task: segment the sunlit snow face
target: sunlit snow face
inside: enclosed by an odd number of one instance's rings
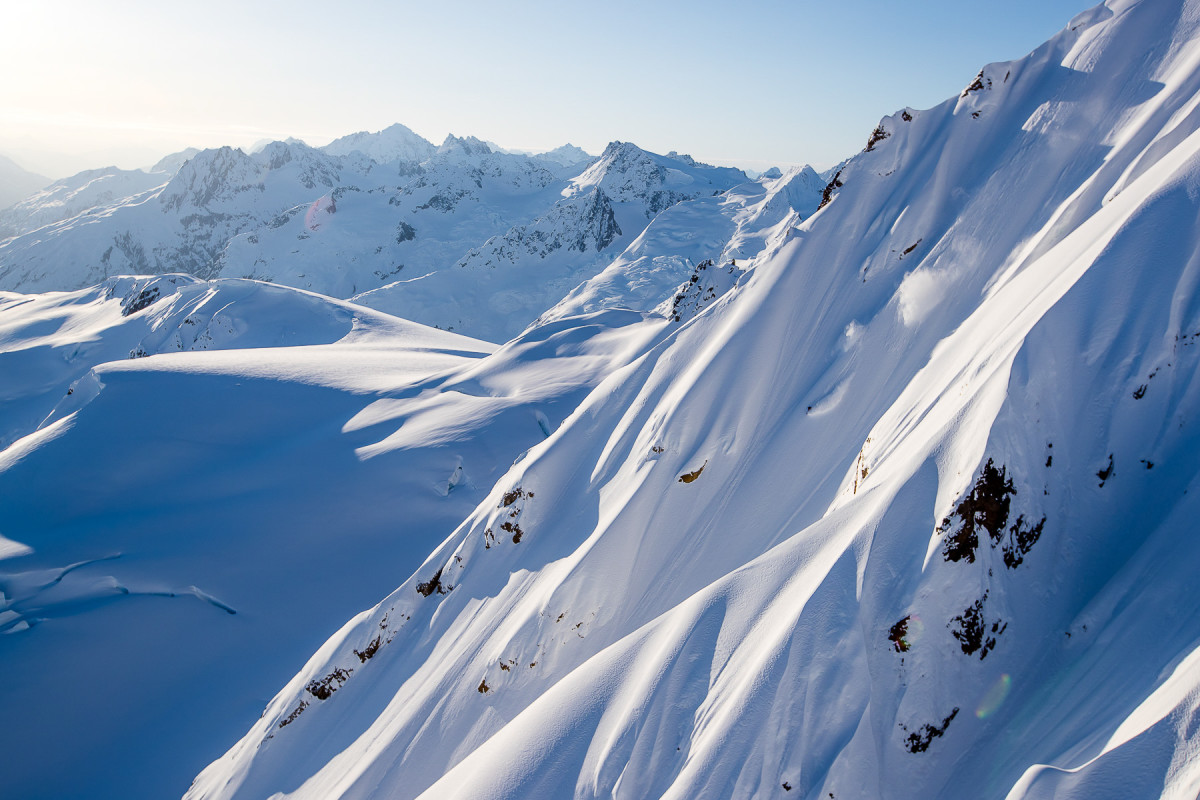
[[[985,719],[999,709],[1007,697],[1011,688],[1012,680],[1008,673],[1002,675],[988,690],[976,712],[977,719]]]

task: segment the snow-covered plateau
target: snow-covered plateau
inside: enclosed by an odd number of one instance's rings
[[[823,180],[809,168],[746,177],[617,142],[585,164],[499,151],[469,136],[426,148],[403,126],[347,137],[321,152],[295,142],[191,155],[157,187],[16,234],[0,254],[0,622],[1,796],[25,798],[501,798],[1180,799],[1200,796],[1200,396],[1200,0],[1107,0],[1022,59],[986,65],[944,104],[884,117],[859,153]],[[364,289],[360,266],[395,261],[405,268]],[[48,193],[63,200],[94,190],[79,181]]]

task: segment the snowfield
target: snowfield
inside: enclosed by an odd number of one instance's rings
[[[554,264],[575,281],[502,346],[422,326],[358,304],[254,281],[173,276],[116,278],[80,291],[0,295],[0,370],[18,377],[0,411],[0,658],[13,675],[0,700],[16,722],[1,727],[0,794],[23,797],[352,798],[995,798],[1192,798],[1200,794],[1200,537],[1200,386],[1200,0],[1108,0],[1022,59],[987,65],[942,105],[887,116],[823,187],[808,169],[656,202],[654,196],[716,178],[679,156],[654,156],[618,143],[571,179],[520,161],[518,191],[558,191],[552,211],[504,222],[453,276]],[[495,282],[462,276],[455,299],[481,328],[516,326]],[[544,256],[551,236],[613,230],[630,239],[605,263]],[[515,164],[477,140],[455,140],[440,155],[483,171]]]

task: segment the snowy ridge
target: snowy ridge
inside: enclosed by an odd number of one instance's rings
[[[820,212],[771,239],[744,280],[597,388],[551,437],[530,451],[395,593],[342,628],[279,693],[246,736],[198,777],[188,797],[738,797],[1114,797],[1194,797],[1200,596],[1192,576],[1198,545],[1187,532],[1197,512],[1197,370],[1200,137],[1194,114],[1200,15],[1195,2],[1110,2],[1082,16],[1026,59],[986,67],[961,95],[927,111],[905,110],[881,123]]]
[[[100,214],[103,208],[119,202],[137,203],[148,193],[165,186],[169,176],[164,173],[149,173],[138,170],[123,170],[110,167],[102,169],[84,171],[67,179],[56,181],[0,212],[0,239],[32,231],[49,224],[67,220],[94,209]]]

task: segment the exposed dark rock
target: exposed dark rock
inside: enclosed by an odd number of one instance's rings
[[[943,736],[950,723],[957,715],[960,707],[955,707],[949,715],[943,719],[940,726],[925,724],[913,733],[901,722],[900,726],[908,735],[904,741],[905,749],[911,753],[925,752],[935,738],[939,738]]]

